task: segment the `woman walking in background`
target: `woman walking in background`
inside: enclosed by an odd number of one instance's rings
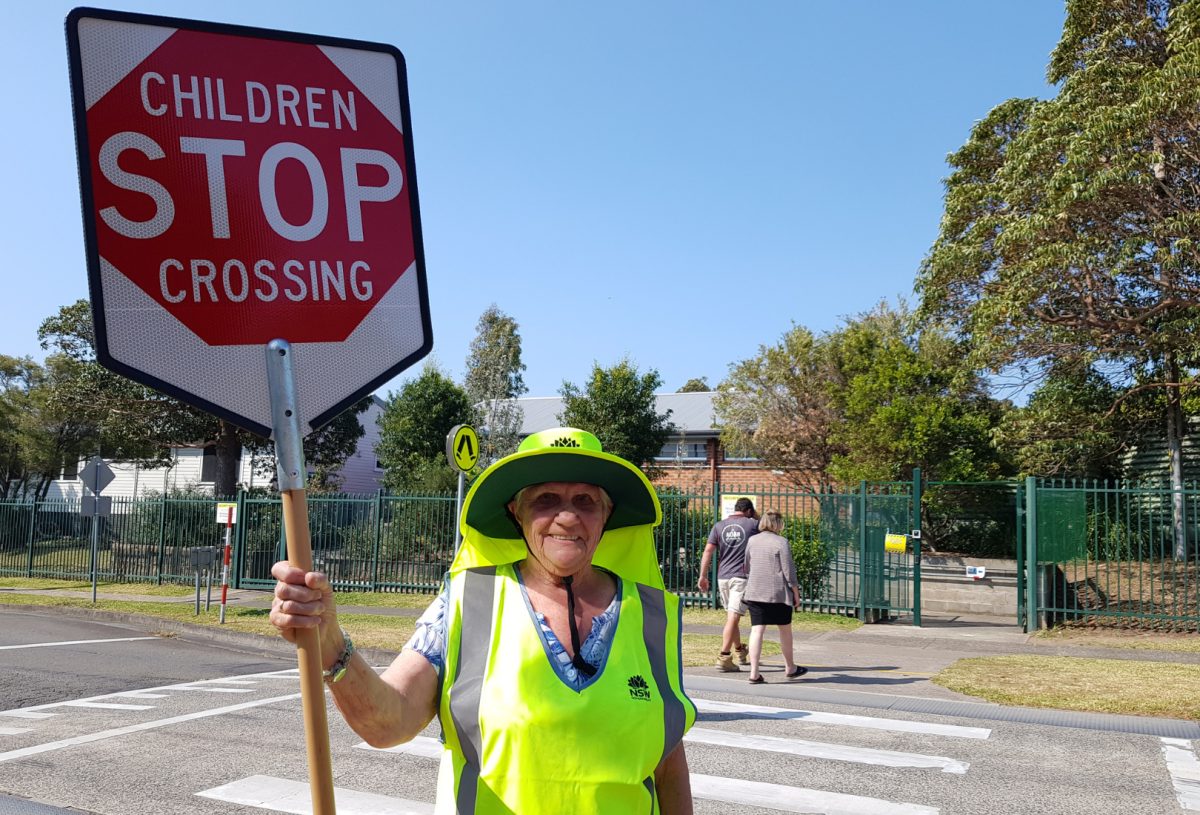
[[[747,543],[745,557],[748,576],[744,599],[750,615],[751,627],[749,640],[750,684],[760,684],[765,682],[759,671],[765,626],[778,625],[780,643],[786,667],[786,677],[791,680],[806,674],[807,669],[796,665],[793,656],[792,612],[800,603],[796,571],[789,543],[781,534],[784,524],[782,515],[777,510],[770,509],[763,512],[759,521],[759,533],[752,536]]]

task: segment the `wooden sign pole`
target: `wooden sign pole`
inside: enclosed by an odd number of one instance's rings
[[[279,488],[281,494],[288,558],[290,564],[307,572],[312,570],[313,562],[305,483],[306,476],[290,344],[278,338],[267,345],[267,367],[276,451]],[[311,795],[314,815],[335,815],[335,807],[319,631],[315,629],[297,629],[296,638]]]

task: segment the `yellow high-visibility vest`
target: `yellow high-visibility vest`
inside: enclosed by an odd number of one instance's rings
[[[495,815],[619,815],[659,813],[653,770],[678,745],[695,720],[696,708],[683,691],[680,646],[680,611],[678,598],[662,589],[622,579],[618,622],[607,658],[593,682],[579,691],[567,685],[556,673],[520,587],[513,564],[467,569],[451,576],[448,608],[445,682],[438,710],[446,743],[438,785],[436,813]]]

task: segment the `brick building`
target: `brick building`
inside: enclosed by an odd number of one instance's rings
[[[778,474],[766,468],[755,458],[740,457],[725,450],[721,443],[713,406],[714,391],[656,394],[656,411],[660,414],[670,410],[669,421],[675,425],[676,431],[664,446],[654,463],[663,472],[654,480],[657,487],[673,487],[688,493],[711,493],[717,483],[741,488],[786,489],[788,482]],[[558,397],[530,397],[517,400],[523,412],[522,436],[561,425],[558,417],[563,411],[563,400]]]

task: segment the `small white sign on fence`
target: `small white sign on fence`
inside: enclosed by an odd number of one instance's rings
[[[237,523],[237,506],[236,502],[217,502],[216,519],[217,523],[224,525]]]

